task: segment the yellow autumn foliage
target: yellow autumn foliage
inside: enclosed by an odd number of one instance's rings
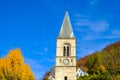
[[[101,72],[106,72],[105,66],[101,64],[100,66],[99,64],[99,68]]]
[[[0,58],[0,80],[35,80],[35,78],[32,71],[31,70],[29,66],[30,65],[25,64],[24,61],[23,57],[20,50],[18,49],[14,49],[16,50],[11,50],[5,58]]]

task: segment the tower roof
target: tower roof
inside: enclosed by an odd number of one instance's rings
[[[75,38],[72,28],[69,16],[68,11],[66,11],[65,15],[61,28],[61,30],[60,30],[58,38]]]

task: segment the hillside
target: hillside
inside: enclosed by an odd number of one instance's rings
[[[104,77],[103,79],[101,78],[98,80],[102,79],[103,80],[111,79],[109,80],[118,80],[118,79],[120,80],[120,41],[117,42],[112,44],[111,44],[106,47],[102,50],[98,52],[96,52],[92,54],[86,56],[82,58],[77,61],[77,68],[79,67],[83,70],[89,73],[89,74],[93,74],[91,75],[96,74],[94,75],[98,78],[97,79],[99,78],[98,75]],[[102,75],[104,74],[105,76]],[[80,80],[82,79],[77,79]],[[93,79],[95,79],[94,77]],[[108,77],[105,77],[106,76]]]

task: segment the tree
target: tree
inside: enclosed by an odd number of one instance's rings
[[[29,66],[30,65],[24,64],[24,59],[22,55],[20,50],[18,49],[14,49],[16,50],[12,50],[8,53],[7,57],[3,58],[0,59],[0,63],[3,63],[1,64],[0,65],[0,80],[35,80],[34,76]]]

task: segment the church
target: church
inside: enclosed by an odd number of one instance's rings
[[[72,27],[69,16],[68,11],[66,11],[63,22],[61,28],[61,29],[57,38],[56,47],[56,58],[55,73],[55,80],[76,80],[76,39],[73,32]]]

